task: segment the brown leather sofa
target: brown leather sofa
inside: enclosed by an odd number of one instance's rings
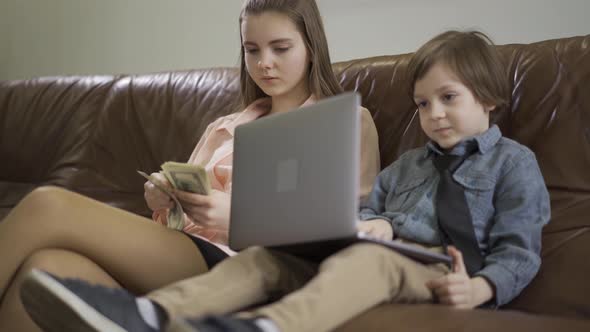
[[[156,171],[162,162],[169,160],[185,161],[209,122],[236,109],[230,106],[237,100],[238,74],[235,68],[208,69],[133,76],[101,76],[55,77],[0,82],[0,220],[26,194],[36,187],[49,184],[65,187],[115,206],[146,216],[150,214],[143,198],[143,180],[135,170]],[[383,305],[361,315],[342,326],[341,331],[462,331],[531,330],[590,331],[590,256],[590,203],[590,36],[541,41],[533,44],[499,46],[512,82],[512,101],[509,108],[492,114],[505,135],[529,146],[536,154],[551,195],[552,219],[544,231],[541,271],[529,287],[511,303],[498,311],[479,310],[465,311],[434,305]],[[425,143],[412,102],[406,92],[408,87],[403,77],[410,54],[353,60],[334,64],[334,68],[345,90],[357,90],[363,95],[363,103],[372,113],[378,129],[382,166],[388,165],[404,151]]]

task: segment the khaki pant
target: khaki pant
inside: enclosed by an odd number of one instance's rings
[[[227,314],[250,308],[257,304],[273,302],[239,314],[244,316],[265,316],[273,320],[283,332],[298,331],[328,331],[368,309],[385,302],[408,303],[433,302],[433,293],[424,285],[428,281],[448,273],[449,269],[444,264],[423,265],[382,246],[363,243],[351,246],[331,256],[318,265],[286,254],[258,247],[251,248],[223,261],[208,273],[179,282],[149,294],[149,298],[162,306],[168,313],[171,321],[178,317],[197,317],[208,314]]]

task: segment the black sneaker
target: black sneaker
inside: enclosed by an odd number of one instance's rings
[[[174,320],[170,326],[166,331],[169,332],[231,332],[235,331],[242,332],[263,332],[263,330],[256,325],[252,319],[243,319],[227,316],[207,316],[200,319],[192,320],[194,319],[180,319]]]
[[[156,332],[156,330],[147,325],[138,312],[135,296],[125,290],[93,285],[78,279],[61,279],[39,270],[33,270],[26,276],[20,291],[20,295],[26,310],[34,321],[46,332],[64,332],[68,331],[85,332],[95,332],[99,331],[120,332],[130,331],[137,332]]]

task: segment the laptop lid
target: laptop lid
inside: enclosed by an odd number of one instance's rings
[[[234,250],[239,250],[255,245],[271,247],[349,237],[356,235],[356,222],[358,210],[358,202],[360,155],[360,96],[356,93],[346,93],[334,97],[323,99],[312,105],[281,114],[271,115],[237,127],[235,132],[229,242],[230,247]]]

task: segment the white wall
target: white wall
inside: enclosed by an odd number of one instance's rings
[[[8,37],[7,26],[7,22],[3,19],[4,15],[3,13],[7,12],[7,4],[4,2],[0,2],[0,81],[4,77],[6,77],[7,69],[8,62],[6,52],[7,54]]]
[[[0,0],[7,9],[0,12],[0,21],[8,22],[9,29],[0,31],[0,36],[8,40],[6,54],[1,64],[0,79],[22,78],[42,75],[136,73],[216,66],[236,66],[239,53],[239,41],[237,17],[242,3],[237,0]]]
[[[519,43],[526,43],[548,39],[590,34],[590,0],[318,0],[323,15],[333,57],[335,61],[376,55],[405,53],[412,52],[433,36],[448,29],[478,29],[488,34],[496,44]]]
[[[236,65],[238,57],[238,33],[237,18],[242,0],[0,0],[0,79],[14,79],[48,75],[136,73]],[[353,0],[318,0],[328,35],[333,61],[337,61],[376,55],[412,52],[430,37],[449,28],[477,28],[487,33],[499,44],[518,42],[524,43],[553,38],[590,34],[590,0]]]

